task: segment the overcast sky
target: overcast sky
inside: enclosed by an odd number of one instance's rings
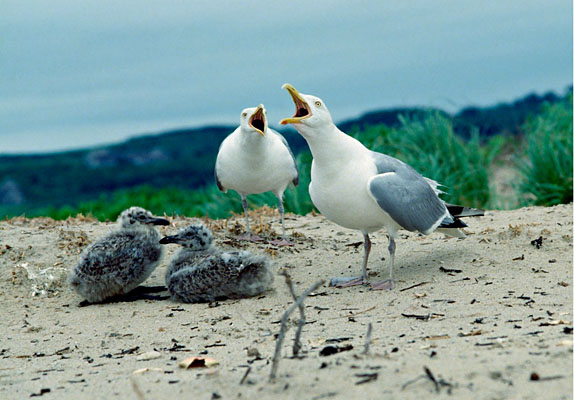
[[[551,89],[561,94],[572,81],[572,0],[556,0],[348,1],[215,1],[1,0],[0,5],[0,153],[50,151],[118,141],[127,137],[181,127],[238,123],[240,110],[264,102],[272,124],[293,113],[292,101],[281,85],[288,81],[302,92],[322,97],[337,122],[378,108],[417,105],[440,107],[452,112],[469,105],[490,105],[502,101],[509,101],[533,91],[542,93]]]

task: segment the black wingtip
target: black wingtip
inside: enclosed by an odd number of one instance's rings
[[[464,228],[469,226],[466,224],[461,220],[457,217],[453,217],[454,221],[449,223],[445,223],[444,221],[440,224],[438,228]]]
[[[466,207],[458,205],[446,204],[447,208],[449,212],[453,217],[457,217],[459,218],[463,217],[484,216],[485,212],[484,210],[473,208]]]

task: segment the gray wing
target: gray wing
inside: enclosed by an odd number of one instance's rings
[[[368,184],[368,189],[371,195],[382,209],[386,212],[403,228],[410,231],[418,231],[427,234],[433,231],[449,213],[445,205],[429,182],[415,170],[401,161],[381,153],[371,152],[378,174],[371,178]]]
[[[278,132],[274,130],[272,132],[276,134],[282,141],[288,150],[293,160],[297,175],[296,176],[293,180],[292,183],[293,181],[294,186],[297,186],[299,182],[299,171],[295,157],[288,143],[283,135],[282,135]]]

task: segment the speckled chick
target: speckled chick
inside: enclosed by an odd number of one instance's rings
[[[172,236],[167,236],[161,239],[160,244],[177,243],[184,247],[171,259],[166,272],[166,285],[174,300],[190,303],[195,302],[208,302],[224,298],[239,298],[255,296],[271,288],[274,279],[270,266],[269,260],[266,256],[254,255],[247,251],[240,251],[224,252],[214,247],[212,234],[203,224],[189,225]]]
[[[131,207],[120,214],[115,228],[103,237],[86,248],[81,255],[79,262],[69,275],[68,282],[76,291],[90,303],[100,302],[112,297],[128,293],[149,277],[158,264],[164,248],[159,244],[160,236],[154,227],[156,225],[169,225],[169,221],[165,219],[156,217],[150,212],[140,207]]]

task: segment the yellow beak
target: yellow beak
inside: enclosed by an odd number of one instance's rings
[[[265,136],[265,130],[267,123],[265,114],[265,110],[263,104],[260,104],[252,115],[249,120],[249,126],[256,130],[260,135]]]
[[[291,84],[285,83],[281,88],[287,90],[291,96],[296,108],[295,114],[290,118],[283,118],[279,123],[283,125],[295,123],[300,123],[304,119],[308,118],[312,115],[311,110],[307,102],[302,96]]]

